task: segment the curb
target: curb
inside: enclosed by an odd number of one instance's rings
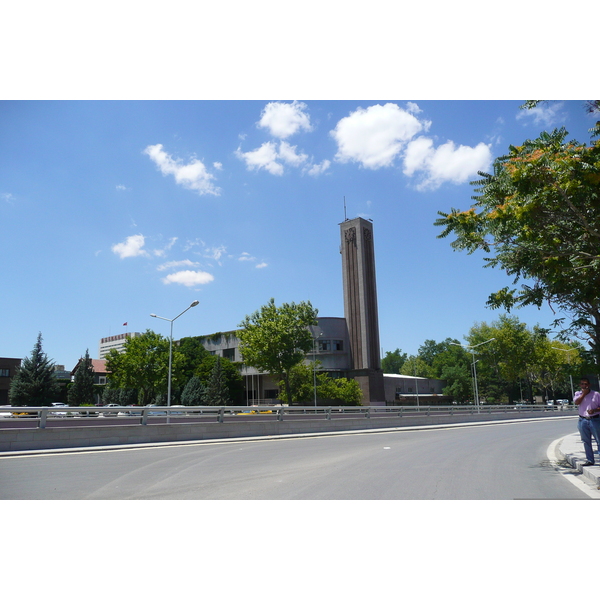
[[[560,458],[570,464],[576,470],[590,483],[600,489],[600,466],[598,462],[593,466],[583,467],[582,465],[587,461],[583,449],[579,450],[578,446],[582,446],[579,434],[571,434],[561,439],[557,447],[557,452]]]

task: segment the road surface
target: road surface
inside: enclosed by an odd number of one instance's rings
[[[516,423],[491,422],[485,425],[385,432],[239,441],[226,440],[179,445],[163,445],[146,448],[124,448],[75,452],[49,451],[45,453],[12,457],[0,455],[0,499],[251,499],[255,500],[312,499],[354,500],[433,499],[585,499],[586,494],[568,482],[549,462],[546,450],[554,440],[576,431],[577,421],[573,419],[530,420]]]

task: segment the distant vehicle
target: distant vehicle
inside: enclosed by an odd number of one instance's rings
[[[153,411],[148,411],[148,415],[154,416],[159,415],[166,415],[166,411],[161,411],[151,410]],[[152,408],[158,407],[158,405],[154,404],[148,404],[147,407]]]
[[[52,416],[61,417],[66,417],[67,413],[63,411],[49,411],[49,412]],[[59,402],[55,402],[50,405],[54,408],[69,408],[67,404]]]
[[[108,411],[103,411],[100,416],[117,416],[118,412]],[[107,404],[106,407],[117,408],[121,408],[121,405],[115,404]]]
[[[569,404],[569,400],[567,399],[559,399],[555,402],[559,405],[567,405]]]
[[[7,406],[0,406],[0,418],[8,418],[12,417],[12,413],[10,410],[6,411],[5,409],[10,409],[13,407],[9,405],[5,405]]]

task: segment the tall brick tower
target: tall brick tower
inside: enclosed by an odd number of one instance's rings
[[[349,333],[352,370],[352,377],[357,380],[363,391],[363,401],[368,404],[385,403],[383,376],[380,364],[380,349],[373,236],[373,227],[372,223],[359,217],[351,220],[347,220],[340,224],[344,303],[344,313]]]

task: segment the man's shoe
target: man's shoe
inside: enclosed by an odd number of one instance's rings
[[[582,467],[594,466],[595,463],[588,461],[584,463],[583,462]]]

